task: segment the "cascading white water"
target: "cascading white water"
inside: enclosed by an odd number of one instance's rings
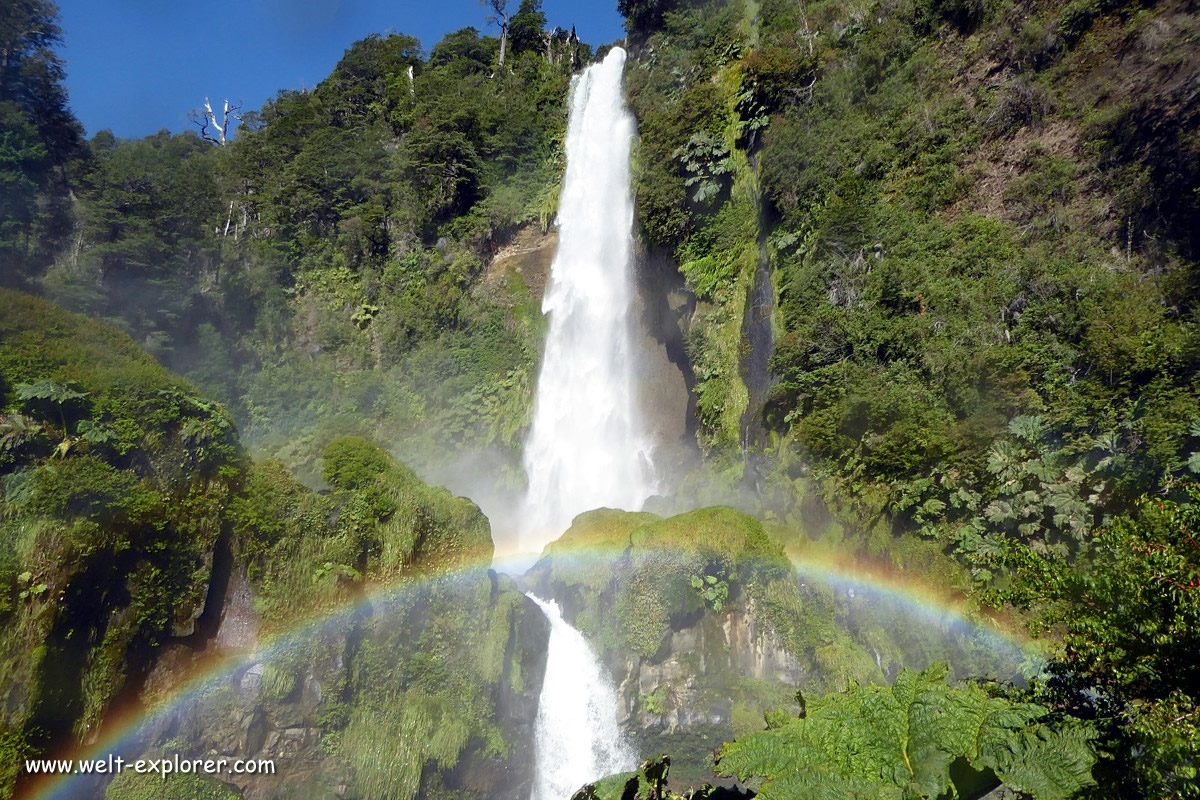
[[[531,594],[530,598],[540,606],[550,622],[547,663],[535,724],[535,777],[531,800],[566,800],[585,784],[611,774],[636,768],[635,758],[623,739],[616,719],[617,701],[615,692],[583,635],[564,620],[557,602],[543,600]]]
[[[549,316],[549,328],[524,460],[529,485],[521,518],[523,550],[538,550],[563,532],[577,513],[602,506],[637,510],[657,488],[651,441],[636,404],[632,355],[631,309],[634,301],[631,261],[633,209],[629,158],[635,126],[625,102],[622,77],[626,53],[614,47],[601,63],[593,65],[573,80],[566,145],[567,165],[558,209],[559,242],[542,308]]]

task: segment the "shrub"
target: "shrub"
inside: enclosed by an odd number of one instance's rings
[[[355,436],[346,436],[333,440],[323,451],[323,477],[334,488],[347,491],[363,487],[368,484],[389,467],[391,460],[385,451],[363,438]]]

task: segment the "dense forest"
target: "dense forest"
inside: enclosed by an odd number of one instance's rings
[[[675,490],[643,514],[581,516],[528,580],[572,597],[574,620],[609,660],[661,658],[684,617],[716,638],[723,610],[755,610],[812,681],[784,690],[730,677],[731,720],[700,738],[647,738],[666,758],[582,789],[579,798],[664,798],[713,777],[772,798],[929,798],[994,796],[1200,798],[1200,326],[1200,16],[1194,0],[618,0],[627,25],[626,92],[639,129],[633,163],[638,269],[647,294],[667,285],[680,304],[644,302],[689,389],[686,451]],[[552,245],[572,75],[607,51],[547,25],[539,0],[525,0],[489,29],[483,15],[430,47],[401,34],[353,42],[331,75],[310,91],[282,91],[224,135],[209,126],[131,140],[84,132],[69,110],[56,9],[48,0],[15,0],[0,8],[0,627],[0,796],[29,787],[22,759],[95,739],[109,713],[135,695],[146,704],[203,659],[215,604],[243,575],[262,632],[276,632],[400,578],[434,576],[389,619],[366,615],[283,651],[260,675],[265,699],[245,719],[302,706],[316,737],[302,746],[332,763],[319,785],[341,797],[479,797],[528,766],[511,742],[529,734],[544,623],[513,581],[479,566],[493,551],[488,521],[473,504],[433,486],[469,464],[481,497],[518,491],[544,329],[538,271],[502,267]],[[970,680],[981,657],[965,646],[939,651],[790,578],[789,559],[814,556],[920,580],[963,601],[973,617],[1029,638],[1046,663],[1024,679]],[[660,720],[684,702],[658,685],[637,698],[638,720]],[[620,567],[571,571],[571,551],[620,552]],[[181,798],[241,796],[199,779],[171,783]],[[108,785],[110,800],[158,796],[125,775]],[[209,719],[231,741],[252,722]],[[396,659],[398,640],[421,643]]]

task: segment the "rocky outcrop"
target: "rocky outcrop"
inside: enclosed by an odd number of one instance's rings
[[[649,659],[630,654],[618,668],[622,723],[640,731],[660,731],[668,734],[692,728],[731,724],[732,699],[727,684],[731,676],[794,686],[801,685],[810,672],[798,657],[787,650],[778,634],[757,616],[754,600],[749,600],[746,608],[701,618],[695,625],[671,631],[660,653]]]
[[[390,675],[375,674],[381,661],[401,671],[427,647],[434,626],[438,639],[469,661],[479,657],[480,633],[503,645],[495,651],[494,681],[475,685],[480,696],[465,699],[488,708],[482,721],[494,728],[508,745],[502,748],[480,736],[470,736],[452,760],[443,756],[424,765],[420,797],[434,797],[458,791],[481,797],[528,796],[533,772],[533,728],[544,670],[549,626],[539,609],[507,580],[492,573],[481,574],[478,581],[466,581],[446,592],[418,589],[419,597],[391,597],[332,619],[263,650],[255,634],[263,623],[253,611],[253,588],[243,575],[233,577],[210,657],[233,654],[236,667],[224,670],[139,734],[135,750],[152,758],[157,751],[191,757],[271,760],[274,774],[221,776],[248,800],[361,797],[359,768],[341,739],[359,708],[392,702],[396,712],[407,702],[418,702],[418,694],[389,694],[397,688]],[[180,646],[166,650],[145,683],[148,692],[160,696],[197,668],[202,656]],[[380,742],[394,741],[396,749],[411,746],[396,729],[375,731]],[[445,626],[447,602],[459,603],[461,625]],[[422,690],[420,701],[428,700],[430,692]]]
[[[784,586],[791,577],[759,523],[731,509],[715,507],[664,520],[652,514],[600,510],[579,516],[570,530],[526,576],[536,593],[557,600],[566,619],[586,634],[612,673],[620,704],[618,719],[640,753],[672,753],[676,778],[690,783],[710,779],[711,750],[744,730],[761,728],[765,709],[789,705],[796,689],[810,676],[809,660],[791,650],[770,619],[759,596],[774,581]]]
[[[502,287],[509,281],[517,280],[525,284],[533,297],[541,299],[549,276],[550,267],[557,249],[558,239],[557,228],[552,227],[544,231],[540,225],[530,223],[521,227],[511,240],[497,251],[489,264],[483,283],[484,289],[491,290]]]

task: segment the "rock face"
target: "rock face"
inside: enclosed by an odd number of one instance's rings
[[[623,659],[611,659],[619,680],[620,720],[643,753],[673,751],[676,761],[676,775],[699,769],[712,748],[731,738],[735,727],[735,704],[745,709],[746,717],[753,713],[737,686],[753,680],[765,686],[800,687],[810,674],[802,660],[787,650],[778,634],[758,615],[753,598],[744,607],[721,614],[707,614],[686,627],[670,631],[658,653],[647,659],[631,653]],[[776,698],[782,705],[788,700],[786,692]]]
[[[620,704],[618,718],[639,754],[672,753],[672,778],[687,782],[710,779],[711,750],[743,731],[761,728],[765,709],[788,706],[796,689],[810,677],[809,662],[792,652],[769,619],[760,596],[771,585],[779,595],[790,577],[758,522],[729,508],[701,510],[665,520],[653,515],[602,510],[582,515],[526,577],[537,594],[557,600],[567,620],[585,632],[613,675]]]
[[[342,741],[360,708],[385,701],[398,713],[408,703],[427,702],[427,692],[381,697],[380,688],[392,677],[373,674],[381,662],[402,670],[430,644],[424,637],[437,627],[437,637],[467,661],[476,658],[481,630],[495,646],[493,681],[476,685],[481,696],[467,699],[487,709],[486,720],[508,745],[504,748],[472,736],[452,760],[444,757],[425,763],[420,773],[419,796],[433,798],[461,791],[479,797],[527,796],[533,776],[533,727],[544,673],[549,625],[536,605],[493,572],[445,592],[423,591],[420,597],[378,602],[261,651],[250,633],[263,624],[253,612],[253,592],[243,575],[232,579],[221,624],[212,644],[216,650],[245,653],[234,669],[226,670],[139,735],[137,750],[148,754],[180,752],[188,757],[273,760],[275,774],[222,776],[248,800],[363,797],[361,765]],[[145,684],[148,690],[160,692],[196,667],[195,654],[176,649],[165,652]],[[374,735],[386,748],[417,747],[382,726]],[[443,614],[447,602],[459,603],[465,625],[449,624]]]
[[[510,242],[496,252],[489,265],[485,279],[485,287],[493,288],[515,278],[525,283],[533,296],[540,299],[543,295],[558,242],[558,229],[552,227],[545,231],[538,225],[529,224],[522,227]]]
[[[768,680],[797,685],[806,678],[807,672],[795,655],[786,649],[781,637],[776,630],[759,619],[757,612],[757,603],[752,597],[742,612],[732,612],[726,615],[722,627],[726,647],[730,653],[733,669],[745,676],[760,680]]]

